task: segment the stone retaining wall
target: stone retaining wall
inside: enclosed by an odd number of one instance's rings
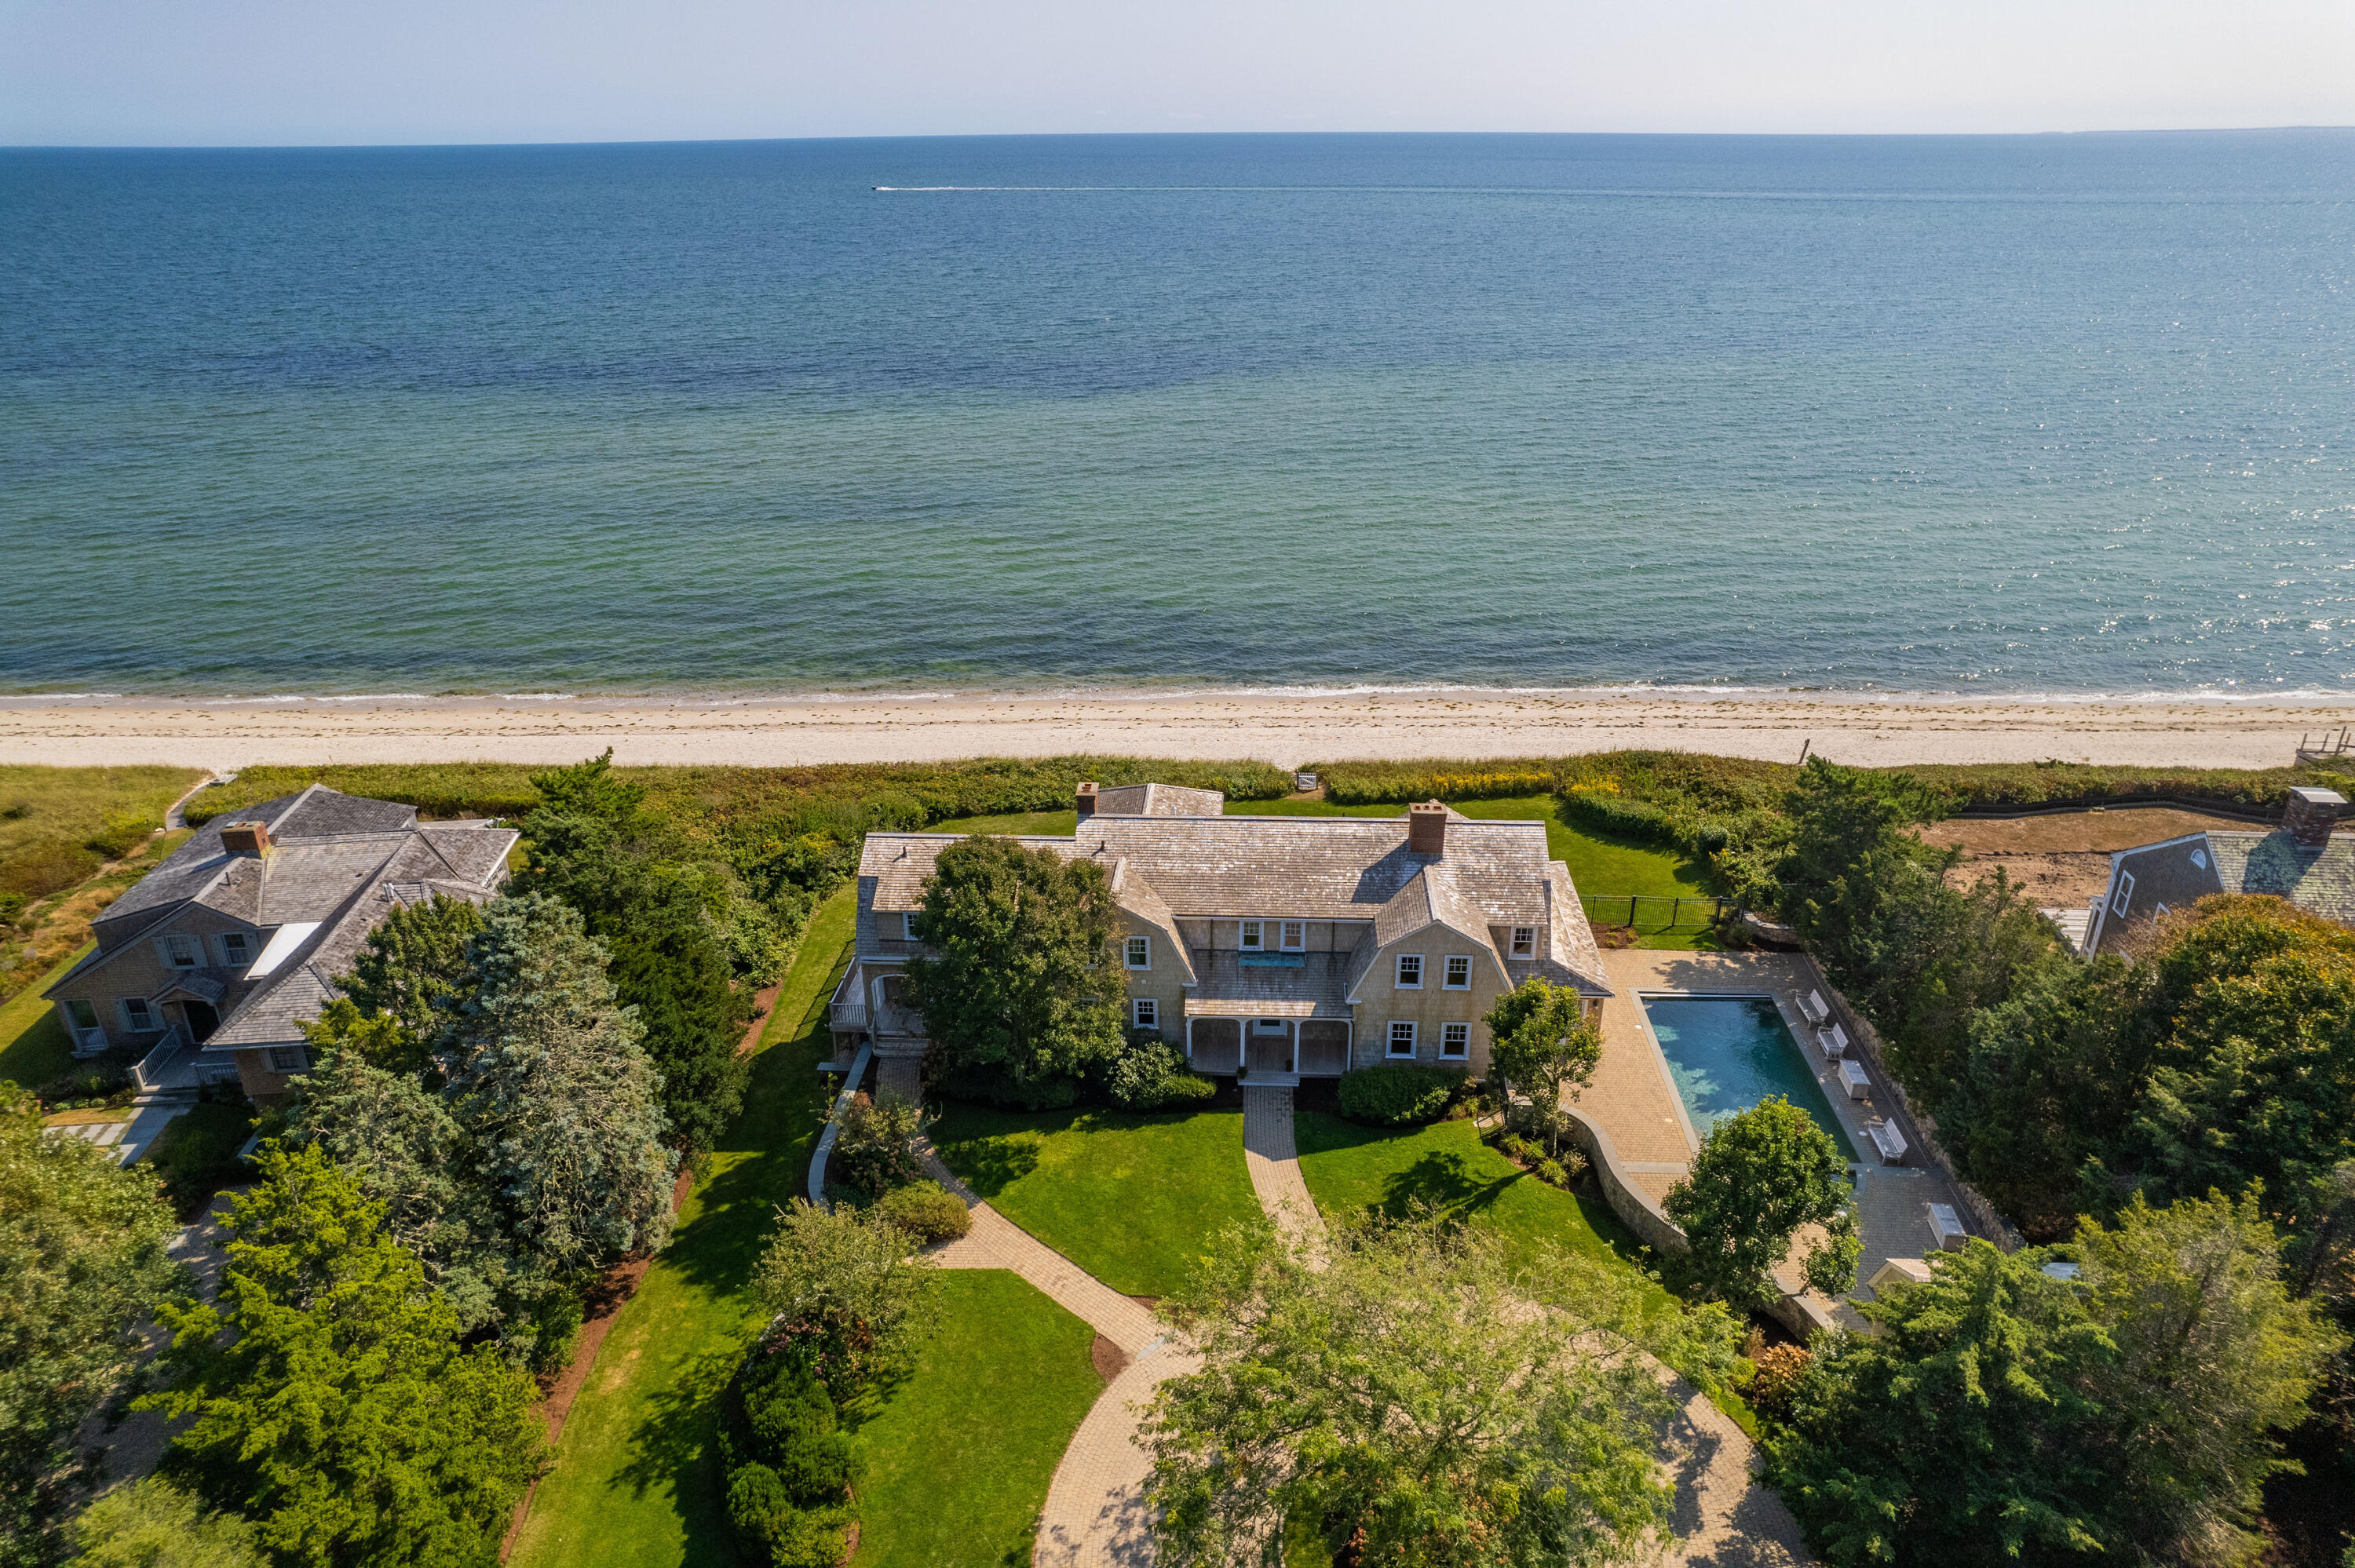
[[[1649,1195],[1633,1182],[1622,1168],[1610,1137],[1601,1127],[1574,1107],[1566,1107],[1570,1121],[1569,1134],[1586,1154],[1605,1197],[1614,1213],[1646,1244],[1657,1251],[1684,1252],[1688,1247],[1687,1238]]]

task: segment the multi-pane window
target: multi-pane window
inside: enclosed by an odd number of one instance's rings
[[[1414,1021],[1392,1021],[1389,1026],[1388,1054],[1393,1057],[1411,1057],[1415,1054],[1417,1025]]]
[[[1463,1059],[1468,1056],[1470,1023],[1466,1022],[1444,1023],[1439,1054],[1444,1059]]]
[[[270,1066],[274,1071],[282,1073],[302,1071],[307,1067],[306,1053],[300,1047],[272,1047],[268,1052]]]
[[[2132,899],[2135,878],[2131,873],[2120,872],[2117,888],[2112,902],[2112,911],[2122,916],[2126,914]]]
[[[1305,922],[1286,920],[1280,924],[1280,943],[1283,949],[1288,951],[1299,951],[1305,949]]]
[[[1447,957],[1444,962],[1444,990],[1469,990],[1471,983],[1472,961],[1470,956],[1458,956]]]
[[[1158,1028],[1157,1001],[1151,998],[1136,998],[1132,1002],[1134,1026],[1140,1028]]]
[[[916,912],[903,912],[900,917],[902,939],[911,941],[919,940],[914,924],[916,917]]]
[[[1515,958],[1533,958],[1535,949],[1536,927],[1529,926],[1516,926],[1511,928],[1510,944],[1510,955]]]
[[[1421,955],[1402,954],[1397,957],[1396,985],[1399,989],[1421,989],[1423,981],[1423,959]]]
[[[194,936],[183,933],[172,933],[162,937],[159,946],[165,963],[174,969],[195,969],[203,964],[202,946]]]
[[[123,1000],[120,1005],[125,1028],[133,1032],[148,1032],[156,1028],[154,1012],[146,999],[134,997]]]
[[[1132,936],[1127,938],[1124,945],[1125,967],[1132,969],[1149,969],[1149,938],[1143,936]]]
[[[218,938],[224,963],[233,967],[241,967],[248,963],[251,955],[249,937],[244,932],[227,932]]]
[[[1263,946],[1263,922],[1257,920],[1244,920],[1240,923],[1240,947],[1245,950],[1262,950]]]

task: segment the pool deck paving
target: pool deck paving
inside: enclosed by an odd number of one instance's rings
[[[1611,1136],[1630,1181],[1657,1201],[1685,1174],[1699,1142],[1641,1003],[1642,993],[1674,992],[1771,996],[1859,1156],[1857,1218],[1864,1247],[1859,1281],[1867,1280],[1891,1257],[1920,1257],[1934,1245],[1925,1205],[1959,1202],[1951,1184],[1936,1171],[1886,1165],[1873,1150],[1865,1128],[1878,1110],[1872,1098],[1850,1099],[1831,1064],[1806,1044],[1813,1038],[1799,1004],[1802,998],[1826,982],[1803,955],[1768,952],[1719,953],[1626,948],[1603,953],[1605,977],[1615,993],[1604,1007],[1604,1050],[1593,1079],[1575,1104]],[[1796,1263],[1787,1263],[1775,1273],[1787,1290],[1800,1286]],[[1794,1253],[1802,1253],[1813,1237],[1802,1231]]]

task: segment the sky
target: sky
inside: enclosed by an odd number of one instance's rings
[[[0,0],[0,144],[223,145],[616,141],[918,134],[1221,131],[1547,131],[1803,132],[2032,132],[2355,123],[2355,4],[2348,0]]]

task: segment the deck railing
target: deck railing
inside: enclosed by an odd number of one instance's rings
[[[165,1086],[166,1080],[180,1054],[190,1045],[190,1041],[179,1024],[176,1023],[168,1027],[162,1038],[133,1068],[134,1079],[141,1089],[152,1092]]]

